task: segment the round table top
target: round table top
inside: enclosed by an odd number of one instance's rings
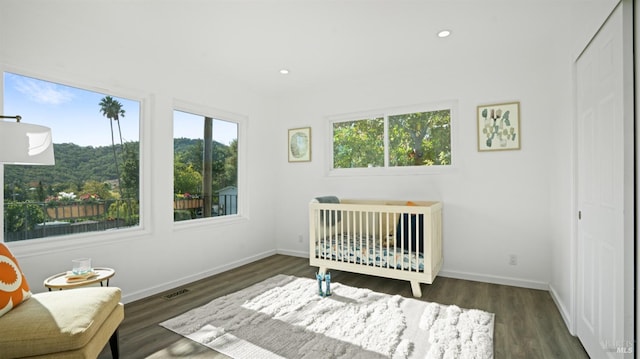
[[[51,289],[52,288],[64,289],[67,288],[74,288],[86,285],[102,282],[114,276],[115,274],[115,270],[110,268],[99,267],[93,268],[93,270],[96,274],[84,280],[73,281],[69,282],[66,277],[69,272],[59,273],[48,278],[44,282],[44,286]]]

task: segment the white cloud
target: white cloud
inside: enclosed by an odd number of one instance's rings
[[[16,82],[16,89],[20,92],[27,96],[32,100],[38,103],[56,105],[71,101],[73,98],[73,94],[69,91],[56,84],[48,82],[27,78],[19,78]]]

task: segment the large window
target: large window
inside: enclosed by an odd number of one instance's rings
[[[331,120],[332,134],[332,160],[331,169],[336,170],[362,168],[420,167],[446,166],[451,165],[451,107],[419,111],[394,110],[371,116],[359,116],[355,119],[350,117]]]
[[[139,136],[140,102],[5,72],[3,95],[3,114],[21,115],[23,122],[47,126],[52,129],[55,155],[55,166],[42,166],[5,165],[3,181],[4,241],[16,241],[139,226]]]
[[[211,217],[218,217],[238,214],[238,126],[236,122],[175,110],[174,119],[174,221],[180,221]]]

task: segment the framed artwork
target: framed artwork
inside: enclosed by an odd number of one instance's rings
[[[301,128],[289,129],[288,134],[288,158],[289,162],[306,162],[311,161],[311,128],[309,127]]]
[[[520,150],[520,140],[521,136],[520,125],[520,117],[519,102],[483,105],[477,107],[478,151]]]

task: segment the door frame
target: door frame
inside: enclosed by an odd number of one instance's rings
[[[578,315],[578,284],[579,270],[578,247],[579,243],[578,220],[579,203],[578,188],[578,164],[579,160],[578,147],[577,74],[577,62],[596,36],[618,7],[622,7],[623,37],[622,41],[623,57],[623,105],[624,151],[625,157],[623,161],[624,194],[623,232],[624,260],[623,266],[624,278],[624,323],[625,329],[624,338],[632,341],[633,353],[637,352],[634,327],[636,322],[636,314],[637,300],[634,295],[634,288],[638,281],[636,274],[636,253],[639,249],[635,247],[636,229],[640,227],[636,221],[639,217],[635,210],[637,201],[635,188],[640,188],[637,175],[637,159],[640,155],[640,150],[635,142],[640,133],[640,129],[635,126],[636,121],[634,104],[634,99],[639,97],[635,90],[636,84],[640,78],[638,60],[634,55],[634,33],[638,35],[638,29],[634,22],[634,16],[640,16],[640,0],[621,0],[612,9],[609,15],[572,63],[573,80],[572,88],[573,92],[572,101],[573,110],[572,171],[572,217],[570,253],[571,305],[571,321],[568,329],[573,336],[577,335]],[[635,45],[640,44],[640,35],[635,37]],[[625,354],[625,357],[632,357],[634,354]],[[634,79],[634,66],[636,70]],[[636,7],[634,11],[634,1]]]

